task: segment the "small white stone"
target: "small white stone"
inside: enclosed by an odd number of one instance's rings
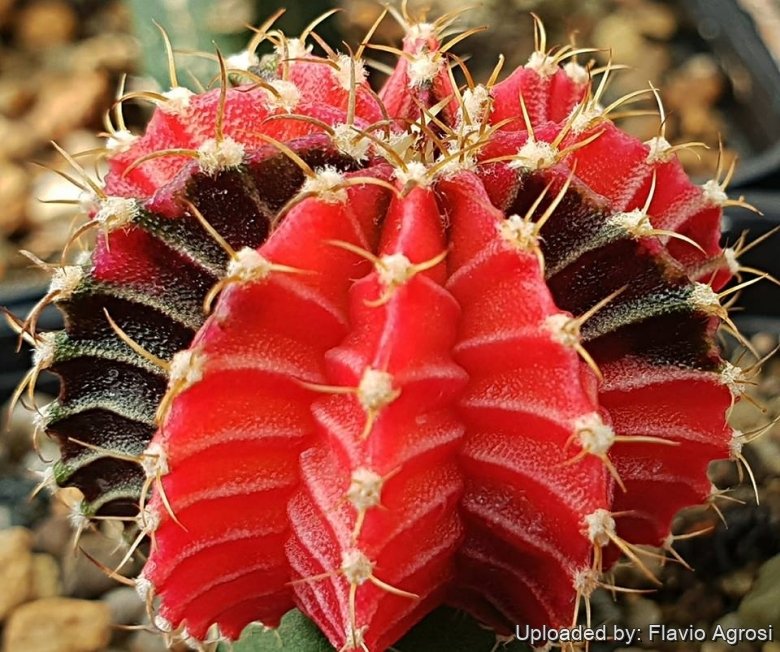
[[[364,372],[358,387],[357,393],[359,401],[363,408],[370,411],[379,409],[389,404],[397,397],[398,393],[393,387],[393,378],[389,373],[370,368],[367,368]]]
[[[348,499],[358,511],[363,511],[374,507],[380,504],[383,479],[378,473],[366,468],[358,468],[353,471],[349,488],[346,495]]]
[[[230,137],[225,137],[220,141],[214,138],[207,139],[198,148],[198,160],[201,171],[210,176],[219,171],[240,166],[243,162],[245,153],[245,149],[243,145]]]
[[[301,193],[306,194],[312,194],[317,196],[317,198],[328,203],[343,203],[347,198],[347,193],[345,188],[341,187],[345,181],[345,176],[334,167],[330,166],[326,166],[316,169],[314,177],[307,177],[302,186]]]
[[[708,181],[701,186],[704,198],[709,203],[716,206],[723,206],[728,200],[728,196],[726,192],[716,180],[713,179]]]
[[[227,68],[230,69],[246,71],[250,68],[259,65],[260,59],[256,53],[245,49],[226,58],[225,63]]]
[[[53,273],[49,289],[49,293],[57,293],[57,300],[68,299],[74,293],[84,276],[84,272],[82,267],[73,265],[69,265],[56,268]]]
[[[134,221],[140,213],[140,205],[136,199],[116,196],[110,196],[103,199],[99,200],[97,211],[94,216],[95,220],[109,231],[123,227]]]
[[[670,150],[672,149],[672,145],[662,136],[657,136],[643,143],[649,147],[649,151],[646,160],[647,165],[659,162],[665,162],[669,160],[671,156]]]
[[[549,143],[543,141],[539,141],[529,138],[527,142],[519,149],[516,155],[509,164],[509,167],[515,169],[525,169],[530,171],[534,171],[549,168],[556,164],[558,155],[558,151]]]
[[[605,455],[609,450],[615,441],[616,435],[612,427],[604,423],[601,417],[598,413],[594,412],[578,417],[574,422],[574,428],[577,439],[585,451],[594,455],[601,456]]]
[[[395,286],[402,285],[412,277],[414,273],[414,266],[408,258],[402,253],[381,256],[380,262],[376,267],[379,280],[384,286]]]
[[[428,167],[423,163],[419,161],[411,161],[406,163],[406,169],[398,168],[395,169],[395,178],[404,186],[410,183],[423,188],[429,185],[431,180],[428,176]]]
[[[106,139],[106,149],[112,153],[121,153],[129,150],[138,138],[138,136],[125,129],[113,131]]]
[[[563,66],[564,73],[575,83],[579,85],[588,83],[590,79],[588,71],[585,67],[574,61],[570,61]]]
[[[371,141],[347,123],[334,126],[333,142],[339,151],[358,161],[363,160],[367,158],[368,151],[371,145]]]
[[[437,52],[433,51],[431,52],[421,52],[413,56],[408,63],[408,84],[410,88],[418,88],[429,85],[436,76],[441,68],[443,61],[442,56]]]
[[[194,350],[189,349],[185,349],[174,354],[170,364],[170,370],[169,387],[176,387],[178,391],[182,391],[200,381],[203,376],[203,361],[202,354]]]
[[[605,509],[597,509],[592,513],[585,516],[585,523],[588,529],[588,537],[591,542],[598,546],[603,547],[609,544],[612,536],[615,536],[615,530],[616,526],[615,521],[610,512]]]
[[[272,263],[265,258],[255,249],[248,247],[243,247],[236,253],[236,257],[229,261],[226,274],[228,278],[246,282],[261,280],[267,277],[272,270]]]
[[[277,92],[275,93],[266,88],[267,101],[270,108],[291,112],[296,108],[300,100],[300,92],[296,85],[292,82],[284,80],[275,80],[268,83]]]
[[[180,115],[186,111],[189,107],[190,101],[193,96],[193,92],[186,88],[177,86],[172,88],[162,94],[167,100],[159,105],[163,112],[173,115]]]
[[[555,58],[538,51],[534,51],[530,56],[524,68],[535,70],[540,76],[547,77],[556,74],[559,68]]]
[[[367,72],[363,60],[355,59],[345,54],[339,54],[336,61],[338,69],[334,71],[335,76],[341,88],[347,91],[351,91],[352,69],[354,65],[354,77],[356,86],[362,84],[367,78]]]
[[[361,585],[371,577],[374,565],[359,549],[352,549],[344,552],[342,556],[342,561],[341,570],[344,575],[350,584]]]

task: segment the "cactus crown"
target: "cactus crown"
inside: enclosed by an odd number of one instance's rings
[[[583,51],[547,48],[543,26],[537,22],[537,48],[527,63],[499,81],[500,64],[486,83],[477,83],[449,49],[467,34],[446,38],[455,17],[417,23],[404,12],[397,16],[407,31],[397,65],[379,94],[366,83],[365,40],[351,57],[326,48],[325,57],[311,54],[312,28],[292,40],[266,22],[246,52],[220,60],[221,87],[197,94],[177,86],[147,98],[158,105],[144,135],[134,136],[119,119],[109,123],[105,186],[90,180],[89,220],[75,237],[94,227],[100,234],[88,263],[53,268],[52,288],[20,328],[36,348],[35,364],[18,395],[46,368],[62,377],[61,395],[46,411],[43,427],[62,444],[52,475],[60,486],[77,486],[84,494],[76,524],[83,529],[92,517],[134,518],[135,547],[152,542],[137,586],[166,636],[194,641],[236,637],[251,620],[273,628],[294,605],[311,617],[338,650],[385,650],[436,606],[446,603],[463,609],[504,637],[518,624],[569,626],[620,552],[644,569],[642,547],[669,542],[671,518],[682,507],[709,499],[708,461],[741,454],[726,423],[727,412],[743,391],[743,378],[718,355],[717,329],[732,329],[721,289],[739,269],[733,251],[720,249],[719,223],[727,178],[697,186],[689,181],[665,139],[641,143],[616,128],[610,117],[625,100],[601,106],[610,65],[599,73],[575,60]],[[67,316],[63,333],[36,333],[36,315],[51,302]],[[255,50],[266,39],[276,52],[258,59]]]

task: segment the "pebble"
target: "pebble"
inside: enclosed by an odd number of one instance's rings
[[[33,569],[33,556],[31,552],[32,536],[29,530],[19,527],[14,527],[0,531],[0,621],[6,618],[13,609],[29,598]]]
[[[109,607],[112,623],[116,625],[126,625],[135,624],[141,621],[146,611],[146,606],[134,588],[127,586],[121,586],[107,592],[101,599]]]
[[[99,602],[61,598],[48,598],[30,602],[16,609],[9,619],[4,632],[4,652],[98,652],[106,647],[111,637],[110,624],[110,611],[108,606]]]
[[[16,230],[22,225],[24,218],[24,211],[28,190],[28,180],[29,176],[21,166],[8,162],[0,161],[0,205],[2,209],[0,213],[0,235],[10,234]]]
[[[62,588],[61,586],[59,566],[57,560],[49,554],[41,553],[33,555],[31,591],[31,597],[35,599],[50,598],[60,595]]]
[[[764,627],[772,624],[776,629],[780,629],[780,555],[776,555],[764,563],[759,570],[758,576],[752,589],[744,598],[739,607],[738,613],[747,626]]]
[[[26,4],[20,11],[17,18],[16,38],[22,48],[31,51],[39,51],[63,45],[73,40],[76,35],[78,27],[78,19],[74,9],[70,4],[61,0],[37,0]]]

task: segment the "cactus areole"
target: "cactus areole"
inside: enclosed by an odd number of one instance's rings
[[[107,143],[109,172],[102,183],[91,181],[84,199],[97,242],[89,260],[56,268],[45,303],[57,303],[67,319],[62,333],[35,333],[35,310],[25,327],[37,350],[28,385],[45,368],[62,377],[61,394],[41,412],[41,425],[63,450],[48,479],[84,492],[73,519],[82,528],[97,516],[123,518],[150,552],[135,585],[154,612],[156,626],[175,640],[236,639],[253,620],[273,629],[294,606],[310,617],[338,650],[386,651],[431,610],[445,603],[463,610],[503,637],[518,625],[570,627],[621,552],[643,568],[640,545],[671,546],[670,522],[678,509],[709,499],[708,461],[741,456],[742,435],[728,428],[726,414],[743,391],[744,375],[720,357],[715,333],[730,324],[721,289],[739,269],[734,253],[718,244],[727,178],[697,186],[688,179],[664,135],[642,144],[611,122],[618,104],[601,104],[610,66],[598,71],[579,64],[571,47],[548,50],[539,24],[536,50],[526,66],[477,84],[450,51],[450,19],[414,24],[409,18],[397,65],[379,93],[366,83],[365,44],[353,54],[312,55],[311,34],[289,39],[266,23],[243,57],[220,58],[222,85],[198,94],[177,86],[148,98],[158,104],[143,136],[129,133],[116,112]],[[276,51],[258,60],[253,50],[266,39]]]

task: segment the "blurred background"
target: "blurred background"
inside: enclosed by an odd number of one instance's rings
[[[293,36],[329,8],[342,9],[316,29],[331,44],[358,44],[382,10],[376,0],[307,1],[219,0],[0,0],[0,304],[23,316],[46,289],[48,278],[17,252],[24,248],[44,260],[55,260],[72,228],[76,207],[47,200],[77,200],[79,190],[51,169],[68,170],[49,142],[54,140],[70,153],[101,148],[104,113],[111,108],[125,73],[127,90],[167,90],[169,81],[162,39],[153,21],[165,27],[176,49],[180,84],[194,88],[214,82],[215,62],[191,54],[195,51],[236,53],[250,40],[247,25],[257,24],[284,5],[288,9],[277,25]],[[614,75],[608,91],[612,99],[652,83],[660,88],[667,115],[664,135],[673,143],[696,141],[710,146],[680,152],[685,167],[701,183],[714,176],[722,137],[726,163],[738,155],[740,162],[729,193],[743,196],[763,212],[763,217],[744,210],[727,211],[723,237],[732,244],[746,228],[754,239],[780,223],[780,0],[482,0],[461,16],[460,27],[487,25],[490,31],[473,35],[457,47],[477,81],[487,79],[500,53],[507,57],[506,72],[526,61],[533,47],[532,10],[544,20],[550,45],[572,43],[601,50],[579,58],[626,65]],[[9,416],[7,431],[0,436],[0,616],[5,652],[86,652],[109,649],[151,652],[166,649],[155,635],[116,627],[144,622],[145,612],[133,589],[116,584],[84,557],[73,555],[67,505],[78,496],[30,497],[43,465],[32,445],[32,414],[20,407]],[[744,450],[757,479],[760,506],[732,461],[712,464],[712,482],[727,493],[715,505],[680,515],[678,532],[713,528],[708,537],[679,541],[678,551],[696,567],[693,573],[674,563],[658,569],[666,588],[651,594],[597,595],[597,615],[635,628],[660,621],[674,626],[775,625],[779,643],[739,644],[734,650],[780,651],[780,430],[774,426]],[[744,291],[734,316],[761,356],[773,352],[780,330],[780,292],[767,281]],[[771,356],[750,392],[763,413],[744,400],[732,413],[733,426],[747,432],[771,424],[780,414],[780,361]],[[0,323],[0,405],[5,404],[30,363],[28,350],[17,353],[16,336]],[[123,557],[121,534],[108,527],[83,535],[82,546],[108,567]],[[771,239],[751,251],[742,263],[780,276],[780,238]],[[624,118],[620,125],[644,141],[659,134],[659,119],[651,115]],[[147,104],[125,103],[124,114],[129,130],[141,132],[150,112]],[[371,39],[376,43],[398,44],[403,30],[388,16]],[[429,0],[430,17],[467,8],[463,0]],[[656,645],[653,649],[721,651],[730,646],[708,643]],[[617,585],[646,588],[630,568],[617,568]],[[390,60],[376,50],[374,85],[380,86]],[[39,322],[43,330],[61,327],[57,311],[49,309]],[[56,378],[42,378],[40,404],[57,391]],[[56,445],[41,437],[38,453],[50,459],[57,454]],[[100,158],[85,156],[79,162],[101,174]],[[749,368],[754,360],[735,351],[732,359]],[[412,15],[421,15],[421,5],[409,2]],[[651,101],[630,108],[654,109]]]

